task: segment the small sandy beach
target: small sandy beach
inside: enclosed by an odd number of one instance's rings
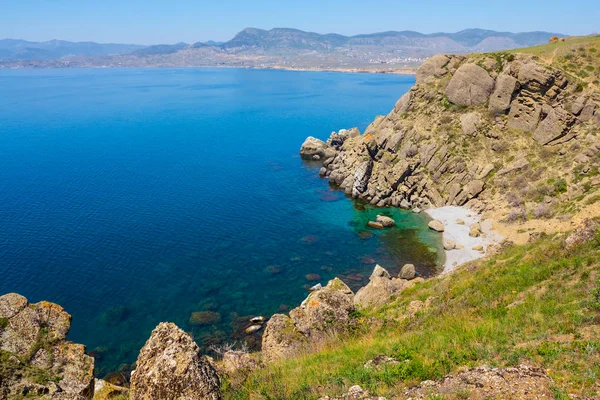
[[[485,256],[488,247],[493,244],[498,243],[504,238],[492,230],[492,220],[482,220],[480,215],[464,207],[452,206],[446,206],[438,208],[432,208],[424,211],[433,219],[440,221],[444,226],[443,241],[453,240],[457,245],[465,246],[461,249],[445,250],[444,274],[449,272],[461,265],[468,262]],[[478,237],[473,237],[469,236],[470,226],[475,223],[479,223],[482,231],[482,235]],[[484,247],[484,253],[471,248],[480,245]],[[458,219],[464,221],[464,224],[457,223]]]

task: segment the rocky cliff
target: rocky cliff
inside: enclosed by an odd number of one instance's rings
[[[44,301],[34,304],[29,304],[26,298],[17,294],[7,294],[0,297],[0,399],[24,398],[55,399],[92,399],[94,392],[94,359],[85,354],[85,347],[66,340],[72,317],[58,305]]]
[[[467,205],[478,211],[493,211],[510,220],[551,217],[574,211],[587,201],[593,201],[593,194],[600,182],[599,172],[600,160],[600,93],[586,86],[585,82],[532,56],[516,54],[497,53],[486,55],[457,56],[437,55],[425,62],[417,72],[415,86],[400,99],[388,116],[377,117],[361,136],[356,129],[333,133],[326,143],[314,138],[308,138],[301,150],[302,158],[322,161],[321,175],[353,197],[380,207],[393,206],[406,208],[451,205]]]

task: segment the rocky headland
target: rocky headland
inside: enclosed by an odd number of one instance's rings
[[[448,206],[463,206],[496,222],[503,236],[516,241],[519,222],[542,221],[537,227],[547,233],[558,230],[557,226],[584,210],[591,216],[589,209],[595,207],[596,190],[600,185],[600,139],[597,134],[600,124],[600,93],[580,79],[533,56],[519,54],[497,53],[486,55],[457,56],[437,55],[425,62],[417,72],[415,86],[400,99],[388,115],[377,117],[362,135],[356,128],[334,132],[325,142],[310,136],[303,145],[300,154],[305,159],[322,163],[320,175],[352,197],[376,206],[427,209]]]

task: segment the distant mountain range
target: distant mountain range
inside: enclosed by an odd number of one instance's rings
[[[424,34],[412,31],[395,31],[349,36],[334,34],[321,34],[286,28],[277,28],[269,30],[246,28],[227,42],[208,42],[165,44],[146,46],[131,44],[102,44],[91,42],[72,42],[56,40],[45,42],[34,42],[10,39],[0,40],[0,67],[38,67],[119,66],[133,67],[140,66],[178,66],[221,65],[256,67],[369,69],[374,68],[397,68],[414,66],[426,58],[439,53],[455,53],[488,52],[536,45],[548,42],[549,37],[565,35],[549,32],[535,32],[515,33],[476,29],[469,29],[454,33],[442,33]]]

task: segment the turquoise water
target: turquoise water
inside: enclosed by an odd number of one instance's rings
[[[66,70],[0,71],[0,293],[19,292],[34,302],[44,299],[61,304],[74,317],[69,339],[85,344],[97,358],[97,375],[104,375],[134,361],[150,332],[160,321],[172,321],[191,333],[205,350],[222,342],[245,341],[256,347],[261,334],[244,335],[248,316],[267,315],[296,306],[306,295],[305,287],[340,275],[355,291],[366,282],[375,261],[395,272],[406,262],[414,262],[422,274],[429,274],[436,261],[437,239],[427,231],[424,216],[389,210],[401,227],[384,233],[367,231],[364,224],[378,212],[355,204],[318,177],[318,167],[303,164],[296,153],[308,134],[325,139],[331,131],[354,126],[364,129],[377,114],[386,114],[415,81],[412,76],[323,73],[226,69]],[[190,314],[197,311],[211,311],[212,324],[190,325]]]

